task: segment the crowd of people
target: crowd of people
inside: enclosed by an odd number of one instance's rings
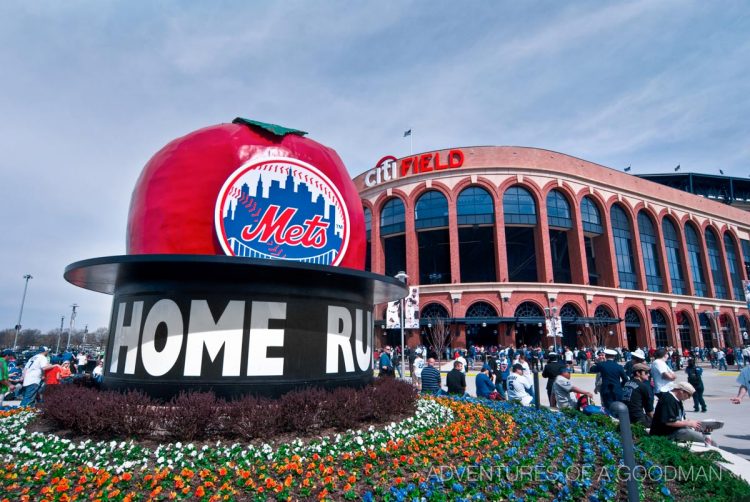
[[[443,387],[435,349],[421,346],[403,351],[388,346],[383,349],[377,359],[380,375],[401,376],[400,363],[403,356],[404,366],[409,368],[413,384],[424,393],[467,396],[466,373],[475,365],[479,370],[475,377],[476,397],[496,400],[505,400],[529,407],[538,396],[531,374],[538,370],[546,381],[546,393],[550,406],[557,409],[576,408],[593,412],[607,413],[614,402],[622,402],[628,407],[631,422],[650,428],[651,434],[667,436],[676,440],[702,441],[712,444],[710,437],[703,434],[701,421],[686,419],[683,402],[692,398],[693,412],[707,412],[707,405],[704,398],[703,369],[699,364],[708,361],[711,367],[724,372],[737,365],[739,389],[732,402],[739,404],[750,388],[750,346],[743,348],[699,348],[680,350],[672,348],[639,348],[631,351],[622,349],[551,347],[470,347],[466,350],[446,350],[444,354],[450,363]],[[594,393],[576,386],[570,378],[577,367],[579,372],[596,374]],[[678,381],[676,371],[684,370],[687,381]],[[594,406],[594,394],[599,394],[601,406]]]
[[[0,407],[6,401],[20,401],[20,406],[34,406],[37,402],[42,401],[45,388],[52,385],[67,384],[78,378],[85,378],[90,376],[95,382],[101,382],[103,378],[103,361],[98,355],[81,350],[75,352],[68,350],[51,356],[49,347],[43,346],[37,349],[18,354],[12,349],[4,349],[0,354]]]

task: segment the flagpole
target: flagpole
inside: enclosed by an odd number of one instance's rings
[[[409,134],[410,140],[410,156],[413,155],[413,131],[414,130],[410,129],[410,136]]]

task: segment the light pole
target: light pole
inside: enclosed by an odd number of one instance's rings
[[[720,326],[719,321],[720,311],[716,310],[712,311],[708,310],[704,312],[709,320],[712,324],[712,337],[716,342],[717,347],[721,348]]]
[[[557,335],[557,316],[556,318],[557,311],[557,307],[545,307],[544,310],[545,314],[548,324],[548,330],[551,334],[547,336],[553,336],[554,348],[554,352],[557,353],[557,345],[556,341]]]
[[[63,330],[65,315],[61,316],[60,327],[58,335],[57,342],[56,353],[60,354],[59,353],[60,343]]]
[[[18,337],[22,326],[22,317],[27,289],[29,280],[33,278],[33,275],[27,274],[22,277],[25,279],[25,284],[22,299],[19,315],[18,323],[15,327],[15,335],[13,349],[16,350]]]
[[[71,305],[72,311],[70,321],[70,325],[67,339],[66,350],[69,350],[70,344],[70,339],[74,328],[76,315],[76,310],[78,307],[78,305],[74,303],[75,304]]]
[[[406,297],[402,297],[400,301],[400,308],[401,346],[401,359],[400,363],[401,371],[401,378],[403,379],[405,376],[405,331],[405,316],[404,307],[405,309],[404,298]],[[404,272],[400,271],[395,277],[399,280],[405,284],[408,279],[408,275]]]

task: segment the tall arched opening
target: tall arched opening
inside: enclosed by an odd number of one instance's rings
[[[519,347],[523,345],[532,346],[540,346],[545,345],[542,341],[545,318],[542,309],[534,303],[530,302],[524,302],[517,307],[514,313],[516,324],[516,345]]]

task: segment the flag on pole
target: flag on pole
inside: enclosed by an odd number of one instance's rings
[[[412,130],[410,129],[408,130],[403,133],[403,137],[406,137],[411,136],[412,132]]]
[[[674,169],[675,172],[679,171],[681,166],[678,164]]]
[[[720,174],[724,175],[722,174],[724,174],[723,170],[719,169]]]
[[[631,166],[630,165],[624,169],[624,172],[629,172],[631,170]]]

